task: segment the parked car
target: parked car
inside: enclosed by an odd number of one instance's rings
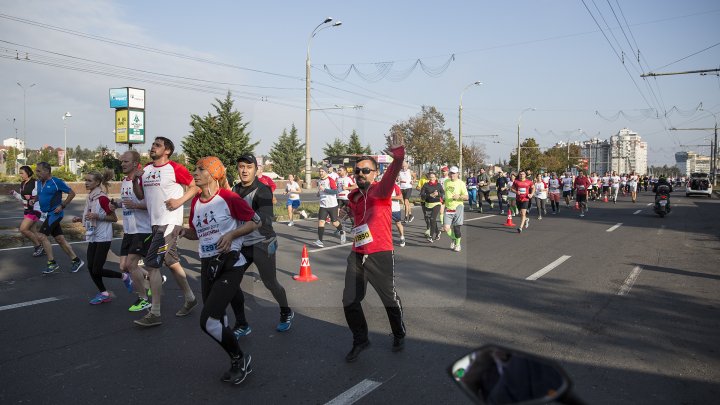
[[[686,192],[686,196],[695,195],[705,195],[711,198],[712,196],[712,186],[709,179],[709,175],[706,173],[692,173],[687,183]]]

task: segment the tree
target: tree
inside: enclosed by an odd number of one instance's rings
[[[286,128],[278,140],[273,146],[269,153],[269,156],[273,162],[273,171],[282,177],[286,178],[289,174],[293,174],[299,176],[304,166],[304,152],[305,144],[300,142],[295,125],[293,124],[288,135]]]
[[[520,156],[521,170],[531,170],[535,172],[542,167],[541,154],[538,143],[536,142],[534,138],[527,138],[521,145]],[[511,153],[509,162],[513,169],[517,169],[517,150]]]
[[[334,142],[332,144],[326,143],[325,147],[323,147],[323,152],[325,155],[325,157],[330,157],[343,155],[347,154],[348,145],[342,142],[339,138],[335,138]]]
[[[18,150],[14,147],[9,147],[5,153],[5,157],[6,173],[15,174],[15,168],[18,154]]]
[[[243,122],[241,113],[233,109],[233,101],[229,91],[224,100],[215,99],[216,103],[211,105],[215,110],[214,114],[210,113],[203,117],[195,114],[191,114],[191,131],[181,142],[184,151],[188,158],[188,169],[194,170],[194,165],[200,158],[208,156],[216,156],[221,160],[231,175],[236,172],[236,159],[243,154],[254,154],[254,149],[260,142],[250,143],[250,134],[247,128],[249,122]]]
[[[474,169],[476,170],[485,165],[485,161],[487,158],[487,154],[485,153],[484,146],[478,145],[474,144],[468,145],[463,144],[463,163],[465,168],[470,169]]]
[[[361,145],[359,137],[355,130],[353,130],[348,142],[347,147],[347,154],[366,155],[371,154],[371,149],[369,143],[365,148]]]
[[[448,154],[441,151],[446,148],[445,142],[451,135],[451,131],[444,128],[445,120],[443,115],[437,111],[436,107],[428,106],[422,106],[420,113],[406,121],[395,124],[391,127],[389,133],[385,136],[387,148],[391,142],[392,135],[396,134],[400,134],[404,136],[407,155],[411,156],[415,165],[419,165],[428,164],[435,165],[448,162],[445,159]],[[457,150],[457,145],[454,141],[454,136],[451,147]]]

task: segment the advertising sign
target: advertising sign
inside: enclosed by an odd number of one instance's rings
[[[119,109],[115,111],[115,143],[128,143],[128,109]]]
[[[129,110],[128,121],[128,134],[127,143],[145,143],[144,111],[140,110]]]
[[[128,108],[128,88],[115,88],[109,90],[110,106],[112,108]],[[144,95],[143,98],[144,101]]]
[[[128,88],[128,107],[130,108],[145,109],[145,89]]]

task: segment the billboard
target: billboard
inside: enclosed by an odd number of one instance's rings
[[[145,89],[128,88],[128,107],[130,108],[145,109]]]
[[[128,88],[113,88],[109,90],[110,106],[112,108],[128,108]]]
[[[129,113],[127,109],[117,109],[115,112],[115,143],[128,143],[128,124],[129,122],[128,117]]]
[[[140,110],[129,110],[128,119],[128,132],[127,143],[145,143],[145,126],[144,128],[145,120],[144,111]]]

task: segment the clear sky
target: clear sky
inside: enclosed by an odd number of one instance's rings
[[[689,149],[707,153],[709,148],[680,146],[705,144],[712,131],[672,131],[668,128],[713,127],[715,118],[709,112],[720,114],[720,78],[716,75],[681,75],[642,79],[641,72],[673,72],[720,68],[720,2],[709,0],[675,0],[379,1],[351,2],[329,1],[282,1],[266,2],[214,1],[4,0],[0,6],[0,120],[0,138],[14,134],[12,119],[23,137],[23,91],[15,82],[37,85],[27,90],[27,146],[63,145],[63,113],[74,115],[68,122],[68,144],[93,148],[101,144],[113,146],[114,115],[108,101],[108,88],[130,86],[146,89],[147,137],[166,136],[178,142],[189,132],[190,113],[207,114],[215,99],[231,89],[238,109],[249,123],[252,141],[260,141],[256,153],[267,153],[279,135],[294,123],[304,140],[305,60],[309,34],[328,15],[344,24],[323,30],[312,41],[313,109],[342,105],[363,105],[362,109],[312,111],[312,157],[322,158],[322,146],[336,138],[346,139],[354,128],[375,151],[384,148],[383,136],[393,124],[418,114],[422,105],[435,105],[445,116],[446,124],[457,136],[459,95],[467,85],[480,80],[484,85],[469,88],[463,95],[463,134],[467,143],[484,144],[491,161],[508,158],[515,141],[520,112],[529,107],[537,109],[522,114],[521,137],[535,137],[544,148],[564,139],[607,138],[627,126],[649,143],[649,164],[674,164],[674,151]],[[353,71],[344,79],[340,77],[353,63],[364,77]],[[408,71],[419,58],[427,73],[420,66]],[[500,135],[495,138],[473,135]]]

